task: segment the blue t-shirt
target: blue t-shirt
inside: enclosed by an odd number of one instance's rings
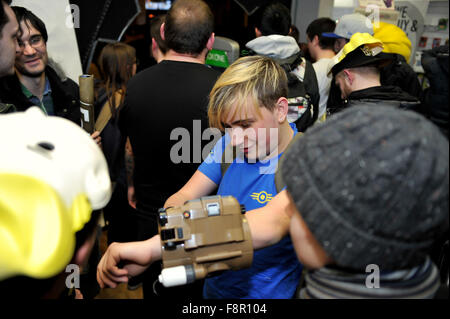
[[[267,299],[271,298],[278,299],[292,298],[298,285],[301,274],[302,266],[298,260],[291,241],[290,236],[286,236],[277,244],[255,251],[251,268],[235,271],[227,271],[219,275],[206,279],[203,293],[204,298],[215,299],[234,299],[238,298]],[[230,139],[226,134],[215,146],[211,153],[199,167],[199,170],[219,186],[217,195],[232,195],[238,200],[240,204],[244,204],[247,211],[265,206],[277,193],[275,182],[275,173],[278,161],[281,155],[264,163],[260,162],[250,163],[246,160],[241,158],[236,158],[222,177],[221,166],[222,154]],[[296,126],[291,124],[292,129],[297,133]]]

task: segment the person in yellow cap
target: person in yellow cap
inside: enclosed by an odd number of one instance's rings
[[[381,41],[375,38],[368,33],[355,33],[350,40],[335,57],[333,63],[331,63],[329,72],[332,73],[335,83],[340,89],[341,97],[344,101],[344,108],[349,107],[356,103],[359,105],[363,104],[376,106],[381,101],[386,105],[391,105],[395,107],[420,111],[421,105],[419,100],[395,86],[387,86],[381,84],[380,68],[384,67],[391,62],[391,56],[383,52],[383,45]]]
[[[368,33],[383,43],[383,52],[391,57],[392,63],[380,69],[380,80],[382,85],[392,85],[397,86],[407,93],[417,98],[421,98],[422,93],[422,89],[416,73],[408,63],[411,52],[411,44],[406,34],[399,28],[394,25],[382,22],[373,25],[370,19],[359,13],[352,13],[341,17],[337,23],[334,33],[323,33],[322,36],[335,38],[335,52],[339,52],[350,40],[355,33]],[[341,93],[332,81],[327,104],[330,113],[335,113],[344,107],[344,101],[341,100]]]
[[[65,288],[78,288],[80,269],[87,260],[94,242],[99,213],[91,213],[107,205],[111,195],[111,185],[106,161],[100,149],[87,133],[71,121],[58,117],[47,117],[35,106],[24,112],[7,114],[0,117],[0,135],[4,137],[0,141],[0,146],[3,151],[0,160],[0,296],[10,298],[60,298]]]

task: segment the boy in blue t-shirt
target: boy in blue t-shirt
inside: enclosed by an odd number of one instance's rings
[[[251,230],[253,246],[255,250],[252,266],[247,269],[225,272],[220,275],[206,279],[204,290],[204,298],[292,298],[299,282],[302,267],[297,258],[288,235],[290,219],[287,208],[289,200],[285,189],[278,193],[275,184],[275,174],[279,158],[297,132],[295,126],[290,126],[287,120],[288,104],[286,97],[288,88],[284,70],[271,59],[259,56],[251,56],[237,60],[222,74],[211,91],[208,115],[211,127],[226,131],[225,136],[221,138],[212,151],[187,183],[166,201],[165,207],[181,205],[187,201],[212,194],[217,188],[217,195],[232,195],[247,208],[246,218]],[[140,265],[146,264],[161,258],[161,245],[158,235],[144,242],[136,243],[114,244],[110,246],[99,264],[98,279],[101,286],[108,285],[114,287],[116,282],[127,281],[126,275],[137,275],[136,268],[119,269],[115,267],[122,258]],[[237,155],[230,159],[226,150],[232,148],[236,149]],[[229,164],[225,171],[223,161]]]

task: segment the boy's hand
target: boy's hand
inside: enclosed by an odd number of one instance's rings
[[[100,148],[102,147],[101,140],[100,132],[96,131],[91,134],[91,138],[93,138],[96,143]]]
[[[97,271],[97,280],[101,288],[109,287],[114,288],[120,283],[128,282],[128,278],[136,276],[145,271],[153,261],[161,259],[161,248],[160,237],[157,235],[146,241],[123,243],[113,243],[110,245],[98,264]],[[119,263],[126,265],[122,269],[118,267]]]
[[[135,195],[135,190],[134,186],[128,186],[128,194],[127,192],[128,201],[129,205],[133,208],[136,209],[136,205],[137,203]]]

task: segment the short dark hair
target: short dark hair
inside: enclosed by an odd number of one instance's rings
[[[12,0],[0,0],[1,3],[0,8],[0,40],[2,37],[3,29],[5,25],[9,22],[9,19],[4,9],[4,5],[10,5]]]
[[[214,17],[208,5],[203,0],[177,0],[168,12],[166,17],[164,30],[165,40],[167,47],[179,53],[198,55],[203,51],[214,29]]]
[[[293,37],[296,41],[298,44],[300,41],[299,32],[298,28],[294,25],[291,25],[289,35]]]
[[[334,45],[335,39],[333,38],[323,37],[321,33],[334,32],[336,26],[336,22],[329,18],[318,18],[309,24],[306,31],[308,38],[312,41],[316,35],[319,40],[319,45],[321,49],[329,49],[334,50]]]
[[[48,35],[46,27],[43,21],[33,13],[27,9],[23,7],[15,6],[10,7],[12,8],[17,18],[17,20],[19,24],[19,26],[22,21],[29,27],[29,25],[33,26],[34,28],[40,32],[45,42],[46,43],[48,39]]]
[[[159,47],[159,48],[164,55],[168,50],[167,46],[165,42],[161,37],[160,29],[161,25],[165,22],[166,17],[165,13],[161,15],[156,16],[151,20],[150,25],[150,32],[151,38],[154,38]]]
[[[263,36],[266,36],[274,34],[284,35],[288,35],[290,30],[291,24],[291,17],[289,9],[283,4],[279,2],[275,2],[262,7],[256,12],[254,17],[255,25],[259,30]]]

